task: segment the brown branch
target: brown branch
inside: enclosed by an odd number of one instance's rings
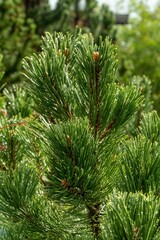
[[[90,225],[93,236],[95,240],[97,240],[101,231],[100,224],[100,204],[98,204],[100,203],[96,204],[93,206],[87,206],[88,212],[88,216],[90,221]]]
[[[23,121],[18,123],[7,125],[6,125],[1,128],[0,129],[1,130],[12,127],[16,126],[20,126],[26,124],[26,123],[27,122]]]
[[[108,125],[104,131],[100,136],[100,140],[101,140],[106,137],[106,136],[112,129],[115,124],[115,120],[112,120],[110,124]]]
[[[10,138],[10,163],[13,170],[15,170],[16,166],[16,155],[15,157],[17,150],[16,152],[16,147],[14,141],[14,136],[12,131]]]

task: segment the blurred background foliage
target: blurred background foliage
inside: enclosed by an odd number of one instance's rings
[[[122,81],[127,84],[131,81],[133,75],[137,75],[141,76],[146,75],[151,80],[152,88],[152,95],[153,105],[156,110],[160,113],[159,97],[160,99],[160,47],[159,49],[160,41],[160,30],[159,32],[160,24],[160,7],[156,7],[152,12],[147,5],[140,3],[135,3],[131,9],[132,17],[127,25],[119,26],[117,30],[117,42],[119,53],[119,58],[120,66],[119,75]]]
[[[43,34],[47,30],[51,32],[58,31],[66,32],[67,31],[74,31],[75,27],[78,26],[82,28],[86,32],[92,32],[97,40],[99,35],[105,36],[108,35],[113,37],[112,27],[115,20],[115,16],[110,10],[108,6],[104,4],[99,6],[98,1],[94,0],[85,0],[83,5],[81,0],[58,0],[55,9],[51,9],[50,5],[48,0],[42,0],[36,1],[34,0],[30,1],[24,0],[25,7],[27,16],[33,19],[36,24],[36,33]]]
[[[36,26],[34,22],[31,18],[26,18],[25,10],[21,0],[15,0],[11,1],[7,0],[5,1],[0,1],[0,30],[1,34],[0,41],[0,51],[3,56],[4,75],[0,82],[0,89],[1,93],[4,88],[9,86],[12,84],[19,82],[22,77],[20,74],[21,68],[21,61],[23,57],[31,53],[39,44],[39,38],[37,34],[36,36],[35,29],[36,31]]]

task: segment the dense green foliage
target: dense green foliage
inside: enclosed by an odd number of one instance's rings
[[[105,36],[112,33],[113,16],[105,7],[98,7],[96,1],[86,1],[86,6],[83,10],[79,5],[79,1],[58,1],[56,10],[51,11],[48,6],[48,1],[25,1],[26,6],[18,0],[12,1],[7,0],[0,3],[2,21],[0,25],[2,34],[0,41],[1,45],[0,64],[0,87],[3,94],[0,98],[0,239],[5,240],[37,240],[41,239],[48,240],[120,240],[124,239],[128,240],[160,240],[160,199],[160,118],[154,108],[158,109],[157,98],[159,94],[159,55],[158,45],[159,41],[158,22],[158,7],[155,11],[153,16],[143,4],[137,8],[138,17],[127,26],[118,27],[118,41],[119,47],[118,56],[116,46]],[[35,32],[43,34],[46,29],[62,31],[51,34],[47,32],[42,37],[41,49],[35,53],[31,53],[39,41]],[[76,25],[82,26],[81,30],[75,29]],[[48,14],[42,25],[42,20],[46,13]],[[28,56],[20,63],[24,55]],[[23,66],[23,75],[19,76]],[[118,68],[118,57],[121,64]],[[22,84],[13,84],[19,82]]]
[[[82,34],[78,31],[75,35],[56,33],[52,36],[48,33],[43,38],[42,51],[23,61],[27,90],[26,94],[20,89],[5,91],[6,104],[11,103],[8,111],[1,111],[1,131],[0,154],[1,158],[0,181],[0,210],[3,239],[87,239],[146,239],[151,240],[160,238],[159,219],[159,190],[160,184],[159,169],[160,165],[159,142],[160,137],[159,133],[160,119],[156,112],[145,114],[133,136],[126,134],[125,127],[139,110],[142,102],[142,95],[149,97],[150,92],[142,88],[142,94],[135,83],[125,87],[117,83],[117,63],[114,47],[107,38],[103,41],[101,37],[96,45],[91,34]],[[34,105],[35,112],[29,107]],[[27,104],[26,99],[30,99]],[[146,105],[147,109],[151,105]]]

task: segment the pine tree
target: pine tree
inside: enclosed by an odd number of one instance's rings
[[[3,56],[3,65],[5,72],[3,78],[0,82],[0,92],[2,93],[3,89],[13,84],[21,81],[22,77],[20,73],[22,65],[21,64],[22,58],[24,58],[27,54],[31,54],[32,51],[36,49],[39,44],[39,37],[35,33],[35,29],[36,27],[32,19],[26,17],[25,11],[21,0],[15,0],[13,1],[7,0],[3,1],[0,1],[0,30],[1,34],[0,43],[0,50]]]
[[[0,146],[1,163],[0,176],[0,210],[3,239],[49,239],[81,239],[86,240],[113,239],[144,239],[151,240],[160,238],[159,219],[159,188],[160,184],[159,169],[160,163],[159,146],[160,132],[159,134],[160,119],[155,112],[144,115],[135,137],[127,135],[124,128],[139,108],[143,100],[141,94],[134,85],[124,87],[117,81],[117,65],[115,48],[106,37],[105,41],[100,37],[97,44],[91,34],[82,34],[78,30],[75,35],[58,33],[51,34],[47,33],[43,38],[41,52],[33,55],[23,61],[24,73],[27,78],[26,83],[29,95],[33,98],[35,113],[29,117],[18,114],[19,106],[15,112],[11,107],[12,116],[2,112],[0,127],[1,131]],[[8,99],[13,95],[8,93]],[[17,99],[23,99],[19,94]]]
[[[96,0],[87,0],[83,1],[83,5],[81,0],[58,0],[55,8],[51,11],[41,11],[39,15],[39,24],[44,25],[48,27],[45,31],[59,31],[65,33],[68,31],[73,32],[78,25],[84,32],[91,32],[97,41],[100,34],[104,38],[109,35],[112,39],[115,38],[115,33],[113,29],[113,26],[115,22],[115,17],[106,4],[100,6]]]
[[[136,15],[133,14],[130,20],[128,25],[120,26],[117,30],[117,36],[116,34],[117,43],[119,47],[120,73],[121,79],[126,82],[128,82],[132,76],[137,75],[143,76],[144,74],[149,77],[152,83],[152,99],[154,108],[160,113],[159,102],[160,74],[159,67],[160,63],[159,58],[159,40],[160,38],[158,28],[159,30],[160,12],[160,7],[156,7],[152,11],[147,4],[147,1],[131,1],[131,13],[136,13]]]
[[[36,25],[36,32],[40,35],[42,35],[48,28],[48,26],[53,25],[54,21],[54,12],[52,11],[48,0],[23,0],[23,3],[24,5],[27,18],[29,18],[33,19]]]

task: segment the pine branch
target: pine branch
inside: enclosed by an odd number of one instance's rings
[[[80,32],[75,35],[56,33],[52,36],[48,33],[43,39],[42,49],[41,53],[34,55],[23,62],[25,70],[25,74],[28,80],[28,87],[30,94],[34,97],[36,110],[42,117],[42,124],[44,124],[39,135],[44,143],[47,157],[46,180],[45,188],[48,198],[64,204],[70,204],[74,209],[78,206],[85,206],[87,213],[91,234],[94,239],[99,239],[102,233],[101,222],[101,207],[107,195],[112,192],[117,180],[118,172],[118,167],[116,154],[118,153],[118,145],[121,140],[122,134],[121,135],[122,128],[130,119],[137,110],[142,102],[142,98],[140,94],[134,86],[125,87],[121,86],[117,83],[117,62],[115,58],[115,49],[108,39],[99,39],[99,45],[95,44],[91,34],[82,35]]]

